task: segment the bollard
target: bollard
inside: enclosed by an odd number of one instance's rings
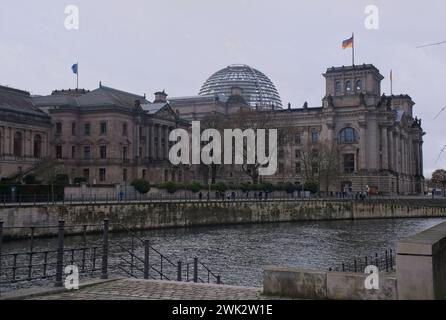
[[[57,287],[61,287],[63,286],[63,282],[62,277],[63,277],[64,255],[64,227],[65,223],[62,219],[60,222],[59,220],[58,231],[58,245],[57,252],[56,271],[56,275],[55,286]]]
[[[217,284],[221,284],[221,279],[220,275],[217,275],[216,279],[217,277]]]
[[[198,281],[198,259],[196,256],[194,259],[194,265],[193,276],[193,280],[196,284]]]
[[[149,240],[145,240],[144,243],[144,279],[149,279],[149,256],[150,242]]]
[[[177,268],[177,281],[180,281],[181,283],[182,279],[182,261],[178,261]]]
[[[108,279],[108,254],[109,246],[108,242],[109,224],[109,219],[104,219],[103,241],[103,245],[102,264],[102,268],[101,279]]]
[[[3,221],[0,221],[0,275],[2,275],[2,247],[3,231]],[[0,288],[0,296],[1,294],[1,286]]]

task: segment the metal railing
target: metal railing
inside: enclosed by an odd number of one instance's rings
[[[373,255],[367,255],[361,258],[361,257],[353,259],[347,262],[343,262],[334,267],[330,267],[328,271],[347,272],[364,273],[365,268],[370,265],[373,265],[377,267],[379,271],[391,272],[395,270],[396,260],[396,256],[393,250],[391,249],[379,254],[377,252]]]
[[[183,263],[180,259],[176,264],[168,257],[152,246],[149,240],[140,238],[121,224],[110,224],[109,220],[105,219],[102,225],[65,225],[65,221],[59,221],[58,226],[6,227],[0,220],[0,295],[3,287],[10,289],[16,284],[25,282],[29,283],[40,280],[48,281],[58,287],[63,287],[65,267],[72,265],[77,266],[80,276],[98,277],[106,279],[111,275],[129,276],[134,278],[153,279],[176,281],[213,282],[218,284],[222,283],[219,275],[214,274],[208,267],[197,258]],[[4,229],[30,229],[31,229],[29,240],[29,247],[5,251],[3,237]],[[57,241],[55,245],[39,249],[35,249],[35,231],[39,228],[57,228]],[[110,227],[115,226],[125,230],[130,234],[131,242],[127,245],[118,240],[114,241],[109,239]],[[65,232],[67,228],[81,235],[81,240],[71,246],[66,246]],[[102,234],[99,241],[88,243],[87,236],[91,227],[97,228],[102,226]]]

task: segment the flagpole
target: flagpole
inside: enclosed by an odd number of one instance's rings
[[[355,64],[355,53],[354,49],[355,45],[354,32],[352,35],[353,42],[352,43],[352,66],[356,65]]]
[[[79,87],[79,64],[77,61],[77,74],[76,72],[77,78],[77,83],[76,88],[78,91]]]
[[[390,75],[390,85],[391,95],[393,95],[393,71],[391,68]]]

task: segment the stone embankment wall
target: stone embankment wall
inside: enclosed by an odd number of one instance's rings
[[[0,208],[0,221],[4,222],[4,227],[21,227],[17,229],[4,228],[3,232],[4,236],[25,236],[29,234],[31,226],[57,226],[58,220],[65,220],[65,225],[99,225],[89,227],[89,231],[101,231],[101,224],[106,217],[110,220],[112,230],[121,230],[125,228],[135,229],[142,229],[197,226],[226,224],[257,223],[321,220],[394,218],[419,217],[446,217],[446,206],[421,206],[388,201],[384,202],[327,201],[319,200],[271,200],[269,201],[231,201],[173,202],[78,204],[65,205],[5,206]],[[58,228],[35,228],[35,235],[51,235],[56,234]],[[67,227],[66,234],[77,232]]]

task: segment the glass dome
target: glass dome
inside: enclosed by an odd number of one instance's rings
[[[223,95],[230,96],[232,87],[237,87],[243,89],[242,94],[251,107],[258,107],[281,108],[282,106],[281,100],[277,90],[271,80],[263,73],[247,65],[231,65],[215,73],[210,77],[209,77],[200,90],[199,95]]]

